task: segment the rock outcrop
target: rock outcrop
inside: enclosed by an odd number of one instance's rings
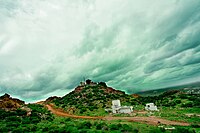
[[[4,95],[0,97],[0,109],[3,109],[7,111],[16,110],[24,105],[26,103],[24,101],[14,98],[10,97],[10,95],[6,93],[5,95],[4,93]]]

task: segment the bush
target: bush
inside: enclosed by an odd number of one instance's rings
[[[138,133],[140,131],[138,129],[134,129],[133,132],[134,133]]]
[[[118,130],[119,129],[118,125],[114,124],[110,124],[109,126],[110,130]]]
[[[86,108],[84,107],[83,106],[80,110],[80,112],[81,114],[85,112],[86,112]]]
[[[191,124],[191,127],[196,128],[200,128],[200,125],[196,124]]]
[[[78,131],[78,129],[76,127],[72,126],[68,126],[65,131],[67,132],[65,133],[77,133]]]
[[[187,102],[189,103],[182,104],[181,107],[193,107],[193,102]]]
[[[107,86],[105,82],[99,82],[98,85],[105,87],[107,87]]]
[[[14,122],[21,122],[21,119],[19,117],[15,116],[9,116],[11,117],[8,117],[7,116],[6,121],[11,122],[9,121]]]
[[[166,132],[162,130],[164,129],[157,128],[153,128],[155,129],[151,129],[150,132],[153,133],[157,133]]]
[[[132,127],[128,126],[130,125],[124,124],[122,126],[122,130],[120,131],[124,132],[128,132],[132,131]]]
[[[105,123],[99,122],[101,123],[96,124],[96,129],[98,130],[102,130],[103,126],[104,128]]]
[[[17,109],[16,112],[18,116],[24,116],[28,113],[26,111],[21,109]]]
[[[181,102],[181,100],[177,99],[179,100],[175,100],[176,105],[177,104],[180,104]]]
[[[30,117],[24,117],[22,120],[22,124],[30,124],[31,122]]]
[[[177,127],[176,129],[171,132],[174,133],[195,133],[195,131],[194,130],[182,127]]]
[[[187,99],[187,95],[185,94],[183,94],[179,96],[181,97],[179,98],[183,99]]]
[[[91,121],[85,121],[81,123],[80,124],[78,128],[79,129],[90,129],[92,125],[90,122]]]
[[[72,118],[69,118],[69,117],[64,120],[67,122],[72,120]]]
[[[41,121],[39,117],[35,116],[34,116],[30,118],[31,123],[37,123]]]
[[[19,126],[21,124],[19,122],[15,121],[10,121],[8,122],[7,122],[6,126],[10,128],[15,128]]]

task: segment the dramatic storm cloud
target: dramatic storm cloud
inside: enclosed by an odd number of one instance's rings
[[[40,100],[52,95],[62,96],[72,90],[84,77],[89,78],[95,81],[105,81],[109,85],[127,92],[132,93],[143,90],[156,89],[176,85],[199,81],[200,79],[200,0],[172,0],[168,1],[152,0],[58,0],[0,0],[0,94],[9,93],[22,99],[28,101]]]

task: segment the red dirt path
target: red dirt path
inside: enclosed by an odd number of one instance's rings
[[[184,126],[188,126],[191,124],[184,122],[172,121],[160,118],[154,116],[146,117],[121,117],[105,116],[106,117],[98,116],[84,116],[72,115],[65,112],[63,110],[54,108],[52,104],[46,104],[45,106],[54,114],[58,116],[67,117],[82,119],[93,119],[110,120],[125,120],[135,122],[140,122],[149,124],[154,125],[162,124],[169,125],[177,125]]]

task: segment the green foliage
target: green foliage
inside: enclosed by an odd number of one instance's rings
[[[122,127],[121,124],[110,124],[109,126],[110,130],[117,130]],[[117,126],[120,125],[119,127]]]
[[[54,124],[54,125],[57,123],[63,123],[63,125],[59,124],[56,125],[58,125],[57,128],[61,130],[64,128],[65,130],[65,132],[74,132],[72,131],[81,132],[102,132],[109,133],[113,132],[115,133],[120,132],[118,133],[124,132],[131,133],[135,133],[140,132],[138,133],[148,132],[152,130],[156,130],[157,128],[158,127],[150,126],[145,125],[147,124],[132,123],[126,122],[112,121],[108,122],[110,121],[92,120],[72,119],[70,120],[72,121],[65,120],[63,120],[68,118],[56,118],[53,122],[49,123],[50,125],[47,124],[49,128],[50,127]],[[46,126],[44,125],[43,125],[41,126]],[[70,126],[73,125],[75,126]]]
[[[78,127],[78,129],[90,129],[92,125],[90,121],[83,121],[85,122],[81,122]]]
[[[66,133],[77,133],[78,131],[78,129],[76,127],[72,126],[68,126],[66,129]]]
[[[15,111],[9,111],[1,110],[0,108],[0,132],[11,132],[9,131],[16,132],[31,132],[36,131],[36,124],[44,120],[52,120],[54,119],[52,115],[47,109],[40,105],[32,104],[28,104],[30,105],[26,105],[33,111],[31,111],[31,115],[27,116],[27,112],[24,110],[19,108]]]
[[[98,130],[102,130],[103,128],[106,124],[105,122],[98,122],[96,123],[95,123],[97,131]]]
[[[193,102],[189,102],[181,104],[181,107],[193,107],[194,103],[193,105]]]
[[[135,105],[134,108],[136,110],[143,110],[146,103],[153,102],[160,107],[160,112],[155,112],[154,115],[160,117],[171,120],[183,121],[191,123],[191,126],[185,127],[176,126],[175,125],[176,129],[170,132],[178,133],[179,132],[190,133],[194,133],[199,127],[200,122],[199,117],[195,115],[188,117],[186,114],[190,113],[199,114],[200,110],[199,105],[200,100],[199,95],[187,94],[183,94],[176,91],[168,92],[163,94],[159,96],[147,97],[140,97],[136,99],[129,95],[121,93],[107,93],[106,90],[105,85],[101,84],[96,85],[98,86],[87,86],[78,93],[72,92],[64,97],[57,99],[53,100],[55,104],[59,107],[65,108],[68,112],[70,109],[74,111],[72,113],[80,115],[102,116],[107,115],[104,109],[111,106],[111,100],[116,99],[120,99],[123,104],[128,105]],[[0,132],[11,132],[15,133],[24,132],[51,132],[66,133],[92,132],[96,132],[115,133],[120,132],[129,133],[133,133],[154,132],[152,133],[168,132],[163,128],[159,128],[155,126],[148,125],[134,122],[120,121],[111,121],[91,120],[75,119],[69,118],[55,117],[45,108],[41,105],[31,104],[26,105],[32,110],[31,115],[27,116],[27,112],[25,110],[19,109],[15,111],[10,111],[0,110]],[[123,114],[118,116],[128,116]]]
[[[172,133],[195,133],[195,130],[191,129],[192,128],[181,127],[177,127],[176,130],[173,130]]]
[[[32,109],[31,115],[30,116],[30,120],[35,123],[36,123],[42,120],[52,120],[53,118],[53,117],[49,110],[48,110],[41,105],[35,104],[28,104],[28,107]]]
[[[19,116],[24,116],[28,113],[26,111],[18,108],[16,111],[16,114]]]
[[[155,133],[168,132],[163,129],[164,128],[159,128],[155,126],[148,125],[134,122],[116,121],[111,121],[93,120],[89,120],[77,119],[58,117],[56,117],[50,121],[45,120],[41,120],[40,122],[33,124],[34,123],[26,124],[25,124],[18,122],[18,120],[10,122],[6,122],[6,124],[5,125],[5,121],[0,121],[0,132],[7,132],[12,131],[13,133],[24,132],[48,132],[52,133],[56,132],[61,133],[80,133],[85,132],[90,133],[88,132],[94,133],[92,132],[99,133],[103,132],[106,133],[122,133],[120,132],[127,133],[139,133],[150,132]],[[175,127],[177,128],[171,132],[177,133],[179,132],[194,133],[194,129],[192,128],[196,128],[197,124],[193,126],[189,127]]]
[[[120,91],[112,90],[111,88],[111,92],[108,92],[108,90],[107,85],[103,82],[101,82],[97,84],[99,85],[90,86],[88,85],[81,88],[80,88],[78,92],[74,91],[71,92],[65,96],[59,99],[56,99],[53,101],[56,106],[62,108],[63,108],[68,112],[78,115],[88,115],[92,116],[99,115],[103,116],[107,114],[104,110],[106,108],[110,108],[112,100],[116,99],[120,99],[125,105],[134,105],[138,104],[138,101],[134,98]],[[73,108],[73,111],[70,110]]]
[[[98,85],[105,87],[107,87],[107,86],[105,82],[99,82]]]
[[[172,107],[200,107],[200,94],[187,94],[181,93],[178,91],[169,91],[167,92],[166,92],[158,96],[139,97],[138,100],[139,101],[144,105],[147,103],[153,102],[154,103],[159,106]]]

